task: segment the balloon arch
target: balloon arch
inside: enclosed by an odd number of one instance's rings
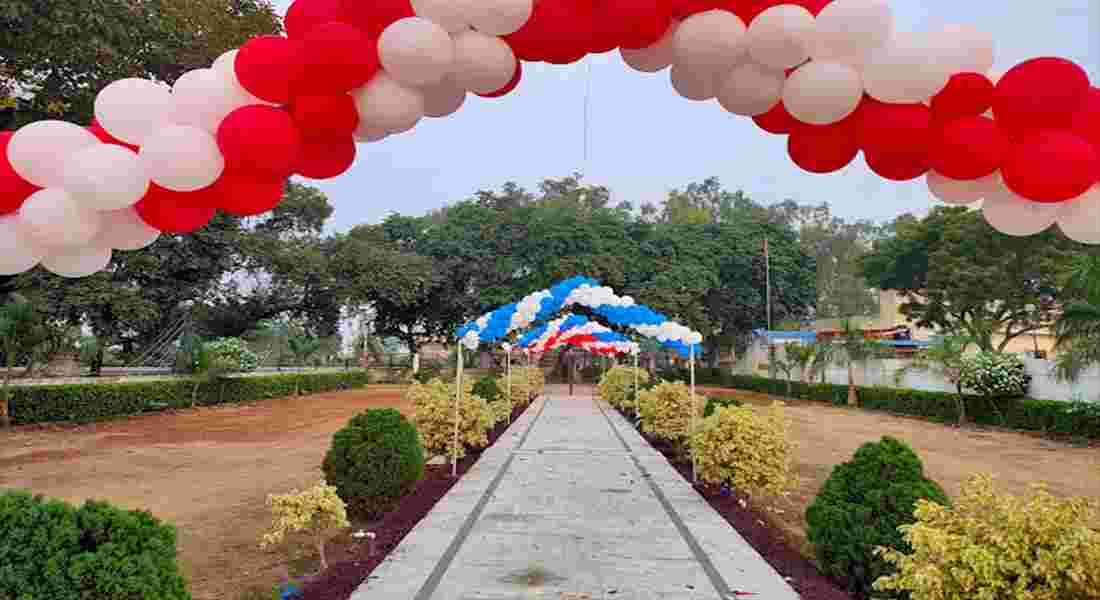
[[[189,71],[171,86],[129,78],[109,84],[96,98],[91,127],[48,119],[0,135],[0,274],[16,274],[40,265],[59,275],[79,278],[108,267],[113,251],[141,249],[162,234],[188,233],[205,225],[219,209],[240,216],[263,214],[278,204],[289,176],[325,180],[351,167],[361,143],[368,143],[412,129],[423,118],[455,114],[470,93],[489,99],[506,95],[521,82],[523,60],[565,64],[617,48],[628,66],[647,74],[667,70],[674,91],[693,102],[715,99],[730,113],[751,117],[763,131],[788,137],[789,156],[801,169],[822,174],[842,169],[862,151],[869,168],[883,178],[902,181],[925,176],[933,196],[952,204],[982,202],[987,221],[1011,235],[1033,235],[1057,223],[1071,239],[1100,244],[1100,94],[1081,67],[1060,58],[1040,58],[1021,63],[999,77],[993,74],[994,42],[990,36],[964,24],[920,33],[896,32],[888,0],[411,0],[296,0],[285,17],[286,36],[261,36],[222,56],[209,68]]]

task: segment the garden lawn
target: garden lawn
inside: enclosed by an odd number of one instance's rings
[[[806,541],[804,513],[837,463],[850,460],[856,449],[866,442],[877,441],[884,435],[891,435],[909,444],[923,461],[926,475],[940,483],[949,496],[956,497],[963,482],[976,472],[993,472],[1001,489],[1019,495],[1030,495],[1029,484],[1045,482],[1052,493],[1059,496],[1085,496],[1100,500],[1100,445],[1078,447],[1032,435],[999,430],[961,429],[933,422],[876,412],[844,408],[744,391],[715,388],[700,388],[700,392],[713,396],[733,396],[750,405],[766,406],[777,400],[787,403],[786,411],[792,422],[792,436],[796,443],[796,471],[801,483],[791,496],[791,504],[781,502],[775,505],[784,513],[773,515],[773,522],[782,528],[790,541],[805,554],[811,554]]]
[[[77,503],[92,498],[108,500],[122,507],[145,509],[178,527],[181,568],[190,582],[195,600],[237,600],[249,589],[271,588],[287,574],[287,552],[260,552],[257,542],[270,522],[266,495],[304,488],[322,477],[320,465],[332,437],[353,415],[371,408],[392,407],[411,415],[411,406],[403,400],[404,386],[371,386],[358,390],[157,414],[82,426],[28,426],[0,432],[0,489],[20,488]]]

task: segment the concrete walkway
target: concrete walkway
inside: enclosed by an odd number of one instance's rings
[[[746,598],[753,600],[796,600],[799,596],[616,411],[588,396],[572,399],[560,392],[537,402],[498,441],[352,596],[352,600],[527,600],[645,600],[668,599],[719,600]]]

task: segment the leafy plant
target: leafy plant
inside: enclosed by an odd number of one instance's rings
[[[413,419],[425,449],[436,455],[446,455],[456,459],[464,457],[467,448],[485,448],[488,444],[488,432],[493,426],[494,416],[487,400],[473,394],[473,382],[464,383],[460,399],[456,399],[456,387],[437,378],[425,384],[414,383],[406,393],[406,398],[414,407]],[[458,400],[458,448],[454,443],[456,411],[456,400]]]
[[[9,385],[20,354],[33,351],[37,346],[45,341],[48,334],[34,306],[22,299],[16,299],[0,306],[0,347],[6,359],[5,371],[0,388],[0,428],[10,427],[10,394]]]
[[[997,491],[992,476],[978,474],[966,482],[954,506],[948,507],[931,499],[917,502],[914,523],[901,528],[907,548],[883,548],[878,551],[880,557],[896,568],[897,572],[876,582],[875,590],[909,593],[914,600],[967,600],[974,598],[989,600],[1081,600],[1100,597],[1100,533],[1092,528],[1099,516],[1096,501],[1082,498],[1057,499],[1041,485],[1034,485],[1032,497],[1026,501]]]
[[[691,433],[690,429],[693,411],[696,425],[702,421],[707,399],[699,394],[695,396],[693,405],[690,390],[684,382],[672,382],[662,381],[654,387],[641,393],[639,400],[640,408],[640,424],[643,431],[663,440],[678,444],[687,441]]]
[[[300,492],[296,490],[287,494],[269,495],[267,501],[272,513],[273,520],[271,528],[261,539],[261,549],[267,549],[283,543],[290,534],[303,533],[312,538],[318,553],[322,571],[327,570],[328,566],[325,548],[327,541],[346,528],[350,527],[344,502],[339,496],[335,487],[322,481],[311,488]]]
[[[858,406],[854,371],[855,365],[865,362],[874,356],[878,349],[878,345],[867,339],[863,331],[855,327],[850,320],[845,319],[842,323],[837,359],[847,368],[848,380],[848,406]]]
[[[907,366],[895,372],[895,381],[899,386],[910,371],[932,371],[956,387],[956,394],[958,410],[958,422],[961,426],[966,421],[966,399],[963,393],[963,375],[967,361],[965,354],[967,348],[973,342],[972,338],[961,336],[947,336],[933,344],[923,352],[917,354]]]
[[[823,572],[846,584],[850,592],[861,598],[868,597],[877,578],[892,573],[892,566],[874,551],[881,546],[903,550],[908,549],[898,526],[914,523],[913,510],[919,500],[926,499],[943,504],[949,503],[947,497],[939,485],[925,477],[920,459],[906,444],[887,435],[879,442],[865,444],[857,450],[852,460],[836,466],[806,513],[807,533]]]
[[[963,386],[987,397],[1004,398],[1012,398],[1025,396],[1030,382],[1023,360],[1018,355],[992,352],[981,352],[964,360],[961,379]]]
[[[476,381],[472,387],[472,394],[483,398],[490,402],[494,402],[503,396],[503,394],[495,377],[487,375]]]
[[[788,344],[784,346],[785,360],[792,366],[799,376],[799,381],[805,382],[807,377],[807,372],[815,357],[817,350],[814,345],[800,344]]]
[[[640,386],[648,384],[650,377],[648,372],[640,368],[636,369],[632,367],[616,366],[604,373],[597,387],[597,392],[600,398],[619,409],[633,410],[634,390],[635,381]]]
[[[248,349],[247,344],[239,338],[225,338],[205,343],[204,348],[209,355],[209,360],[214,369],[228,369],[232,372],[248,372],[256,370],[259,365],[259,358],[255,353]]]
[[[352,513],[373,518],[381,515],[395,507],[401,498],[411,493],[424,474],[425,462],[424,450],[416,429],[400,412],[394,409],[372,409],[353,417],[346,426],[334,435],[331,446],[322,463],[325,479],[331,484]]]
[[[794,446],[790,434],[790,422],[783,412],[783,404],[777,402],[766,411],[743,406],[724,406],[716,409],[712,416],[705,419],[699,429],[692,437],[690,447],[696,462],[699,478],[703,481],[716,484],[725,483],[750,495],[780,496],[794,488],[797,482],[794,472]]]

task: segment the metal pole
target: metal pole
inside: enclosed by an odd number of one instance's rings
[[[634,381],[635,403],[635,417],[637,418],[639,411],[639,384],[638,361],[638,352],[636,349],[633,353],[634,359]]]
[[[511,378],[510,367],[511,363],[510,359],[511,355],[511,347],[506,348],[506,382],[507,396],[509,400],[510,410],[508,419],[509,425],[511,422],[511,417],[514,410],[514,401],[511,392]]]
[[[694,343],[690,347],[690,397],[691,422],[689,434],[689,445],[690,443],[690,437],[695,431],[696,410],[695,401],[696,396],[695,371],[695,362]],[[697,463],[695,453],[692,451],[692,469],[693,483],[697,483]]]
[[[452,477],[457,477],[457,462],[459,437],[460,404],[462,389],[462,379],[464,360],[462,345],[459,342],[458,349],[458,360],[457,364],[455,413],[453,445],[452,454]]]

